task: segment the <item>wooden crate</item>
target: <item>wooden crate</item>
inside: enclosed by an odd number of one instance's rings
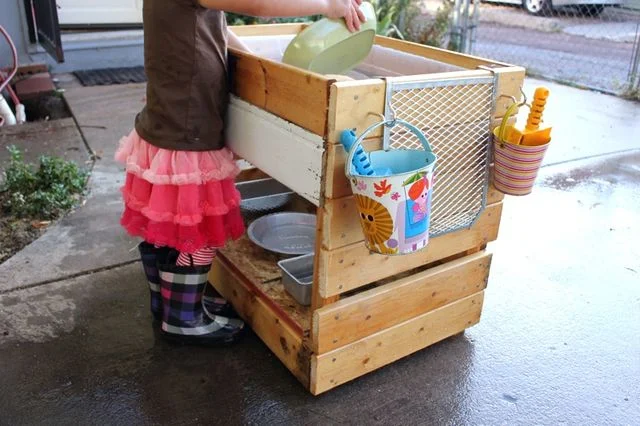
[[[227,133],[228,145],[239,156],[260,170],[248,170],[241,175],[241,180],[268,174],[290,187],[299,195],[295,209],[317,213],[318,218],[312,306],[303,308],[283,290],[276,257],[253,245],[245,238],[231,244],[221,252],[212,269],[210,282],[229,300],[254,331],[311,393],[317,395],[462,331],[479,321],[491,260],[485,246],[497,238],[502,210],[503,195],[490,186],[486,208],[472,227],[431,239],[427,249],[411,255],[387,256],[370,253],[365,247],[351,191],[344,174],[345,156],[338,136],[344,128],[357,128],[358,132],[375,122],[384,111],[386,80],[373,78],[347,81],[306,72],[264,57],[232,51],[230,55],[233,81]],[[370,62],[363,65],[393,75],[402,74],[402,65],[426,58],[453,70],[428,74],[420,77],[437,80],[497,75],[497,94],[518,97],[524,78],[524,68],[377,36],[376,44],[383,47],[381,55],[396,52],[406,52],[396,61]],[[301,31],[302,24],[233,28],[248,44],[254,36],[282,37]],[[511,101],[498,96],[493,118],[499,121]],[[381,134],[366,140],[368,146],[380,146]]]

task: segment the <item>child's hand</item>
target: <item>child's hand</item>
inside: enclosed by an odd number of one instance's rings
[[[348,29],[352,32],[359,31],[361,22],[365,22],[366,19],[363,13],[358,6],[362,3],[362,0],[328,0],[328,8],[326,16],[333,19],[344,18]]]

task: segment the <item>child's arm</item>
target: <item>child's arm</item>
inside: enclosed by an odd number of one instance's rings
[[[228,33],[228,47],[251,53],[251,49],[232,31],[229,28]]]
[[[360,26],[360,22],[365,20],[364,14],[360,10],[358,6],[363,0],[198,0],[203,7],[229,12],[252,16],[267,17],[292,17],[316,15],[324,15],[330,18],[344,18],[348,28],[352,31],[359,30]]]

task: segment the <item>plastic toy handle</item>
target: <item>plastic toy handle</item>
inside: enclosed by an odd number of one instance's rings
[[[382,121],[372,125],[365,130],[352,145],[348,155],[347,161],[345,163],[345,173],[348,177],[350,174],[350,166],[358,149],[361,148],[362,142],[369,133],[381,126],[386,125],[392,125],[396,124],[404,127],[415,135],[421,143],[426,152],[432,153],[432,150],[427,138],[421,130],[409,123],[403,120],[397,120],[393,121]]]
[[[368,156],[361,147],[356,149],[352,163],[358,173],[362,175],[370,176],[374,174]],[[341,135],[341,142],[347,153],[349,152],[357,139],[356,134],[354,130],[349,129],[343,131]]]
[[[346,151],[349,152],[354,143],[357,139],[357,136],[354,130],[350,129],[346,129],[348,130],[344,130],[341,134],[340,140]]]
[[[525,129],[530,132],[538,130],[542,120],[542,116],[546,103],[547,99],[549,95],[549,90],[544,87],[539,87],[535,90],[534,97],[532,102]]]
[[[507,109],[499,127],[498,136],[501,142],[505,140],[505,133],[508,121],[513,115],[520,106],[521,105],[517,103],[513,103]]]

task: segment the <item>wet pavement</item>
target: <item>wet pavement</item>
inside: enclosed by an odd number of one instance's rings
[[[597,158],[580,159],[582,155],[566,156],[567,162],[555,161],[543,169],[534,193],[526,197],[507,197],[498,241],[489,245],[494,255],[481,323],[461,334],[320,396],[312,397],[253,334],[231,349],[207,349],[170,346],[152,332],[145,281],[140,264],[110,265],[70,279],[0,291],[0,425],[45,424],[161,424],[356,425],[503,424],[636,425],[640,416],[640,196],[640,145],[613,156],[601,151]]]

